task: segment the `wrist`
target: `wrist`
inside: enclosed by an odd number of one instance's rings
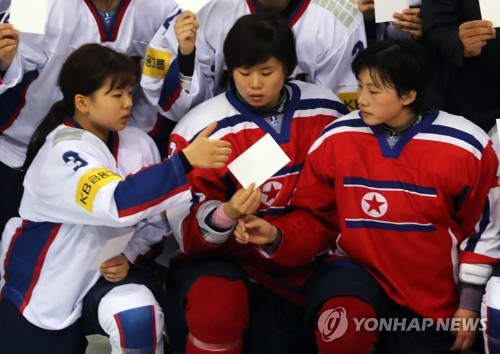
[[[227,202],[223,204],[223,211],[225,215],[229,218],[234,220],[238,219],[241,215],[240,213],[233,208],[232,207],[229,202]]]

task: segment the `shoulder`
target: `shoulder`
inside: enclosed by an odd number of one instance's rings
[[[298,90],[300,97],[299,109],[323,108],[337,110],[336,116],[347,114],[348,110],[343,103],[331,90],[316,84],[293,80],[287,83],[286,86],[290,87],[292,91],[292,99],[294,99],[293,95]]]
[[[489,144],[490,140],[486,132],[472,122],[461,116],[454,115],[443,111],[438,111],[436,119],[432,123],[424,132],[415,137],[450,144],[461,148],[473,153],[476,157],[480,156],[485,147]]]
[[[220,121],[238,113],[234,107],[228,102],[225,92],[216,96],[203,102],[192,109],[179,121],[174,129],[172,134],[180,135],[181,136],[188,141],[195,137],[200,131],[210,124],[216,121]]]

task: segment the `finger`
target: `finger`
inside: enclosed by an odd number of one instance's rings
[[[199,135],[199,137],[206,138],[208,138],[216,128],[217,126],[217,122],[213,122],[205,128]]]
[[[455,341],[453,345],[450,349],[452,351],[456,351],[461,350],[462,345],[463,341],[463,340],[462,336],[458,335],[455,332],[456,337]]]
[[[471,29],[479,27],[488,27],[492,28],[493,26],[492,22],[491,22],[487,20],[473,20],[475,21],[470,21],[462,23],[459,27],[460,28],[467,29]]]

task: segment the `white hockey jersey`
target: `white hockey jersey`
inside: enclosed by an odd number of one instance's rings
[[[76,321],[81,315],[82,299],[100,276],[98,269],[89,269],[92,263],[109,239],[131,231],[131,227],[150,215],[156,215],[178,203],[185,202],[191,198],[186,176],[180,160],[177,155],[159,164],[159,155],[155,145],[149,137],[138,129],[130,127],[112,135],[108,146],[92,134],[79,128],[76,122],[70,120],[53,131],[29,168],[24,181],[25,189],[20,210],[21,218],[12,218],[4,229],[0,262],[0,298],[12,301],[29,322],[42,328],[55,330],[67,327]],[[145,251],[144,246],[160,240],[165,234],[140,227],[124,252],[131,261],[140,253]]]
[[[110,19],[112,31],[107,32],[96,7],[91,0],[48,0],[48,13],[49,19],[46,24],[44,35],[21,33],[19,47],[14,61],[5,74],[0,85],[0,161],[11,167],[20,167],[24,161],[27,145],[34,130],[49,110],[52,104],[62,97],[57,85],[57,76],[64,61],[71,51],[86,43],[100,43],[137,59],[140,66],[149,42],[165,20],[180,12],[180,8],[174,0],[159,1],[137,0],[123,0]],[[134,94],[134,106],[129,124],[147,132],[152,130],[157,120],[157,111],[146,99],[139,87]]]
[[[166,62],[159,71],[144,66],[141,84],[150,101],[159,104],[162,114],[170,118],[183,116],[188,109],[225,90],[228,83],[228,75],[223,53],[223,44],[227,33],[239,17],[260,11],[257,0],[211,0],[196,15],[200,24],[196,40],[196,56],[195,69],[188,93],[181,86],[177,54],[178,45],[173,26],[160,28],[151,42],[147,52],[151,62]],[[366,39],[363,18],[357,7],[347,0],[300,0],[290,15],[288,21],[296,37],[298,64],[291,77],[332,89],[335,93],[342,92],[356,91],[357,83],[350,66],[354,55],[366,46]]]

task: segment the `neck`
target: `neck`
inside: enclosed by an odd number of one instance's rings
[[[261,8],[268,11],[272,12],[276,12],[280,13],[281,12],[287,7],[290,2],[290,0],[258,0],[258,3]]]
[[[98,129],[91,124],[90,123],[88,119],[85,115],[80,114],[77,112],[73,117],[74,120],[85,130],[91,133],[107,144],[109,135],[109,131],[106,131]]]
[[[111,11],[116,10],[121,0],[93,0],[94,5],[96,6],[98,10],[103,11]]]
[[[407,130],[415,124],[421,119],[421,116],[416,114],[412,112],[409,112],[408,117],[406,121],[406,123],[396,126],[390,126],[386,124],[384,124],[385,127],[388,131],[396,133],[401,133]]]

